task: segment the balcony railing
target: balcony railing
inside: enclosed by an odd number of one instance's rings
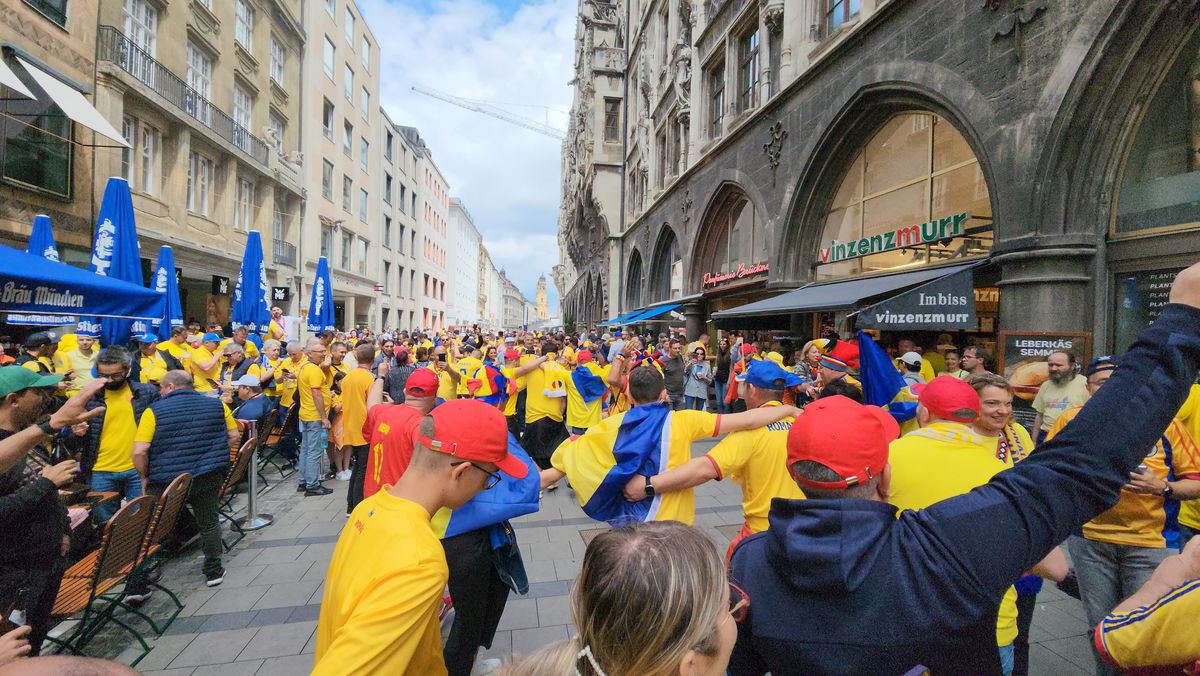
[[[296,269],[297,257],[297,249],[294,244],[276,239],[273,242],[273,262],[278,265],[285,265]]]
[[[268,145],[218,108],[171,71],[135,44],[114,27],[105,25],[99,28],[97,51],[98,59],[111,62],[153,90],[180,110],[210,129],[223,139],[242,150],[266,168],[268,164]]]

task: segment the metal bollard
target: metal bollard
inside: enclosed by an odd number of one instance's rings
[[[260,514],[257,510],[258,480],[258,466],[257,447],[252,451],[252,455],[248,470],[248,498],[247,515],[238,519],[239,524],[243,530],[251,531],[260,529],[273,523],[273,514]]]

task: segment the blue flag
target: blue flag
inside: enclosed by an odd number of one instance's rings
[[[900,424],[914,418],[916,411],[916,403],[911,401],[896,401],[897,397],[906,387],[905,381],[884,350],[876,344],[866,332],[858,331],[860,377],[864,398],[864,403],[885,408]]]
[[[571,378],[576,389],[580,392],[581,396],[586,403],[590,403],[604,395],[608,386],[603,377],[589,369],[586,364],[581,364],[571,371]]]

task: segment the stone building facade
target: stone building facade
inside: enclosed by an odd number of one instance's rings
[[[381,127],[377,144],[382,170],[377,177],[376,190],[382,197],[382,230],[380,235],[378,284],[383,288],[377,294],[381,305],[379,326],[409,330],[419,326],[417,318],[418,261],[418,181],[417,176],[418,150],[410,141],[409,135],[381,109]]]
[[[1200,179],[1200,107],[1193,83],[1200,59],[1200,2],[962,0],[642,0],[631,7],[624,214],[616,306],[607,308],[610,316],[673,299],[681,305],[690,334],[700,333],[710,315],[813,282],[859,279],[945,263],[991,261],[975,281],[1000,299],[994,331],[1087,332],[1095,350],[1120,349],[1153,312],[1157,279],[1200,257],[1200,207],[1194,187]],[[918,246],[885,245],[890,235],[940,223]],[[814,325],[785,321],[795,334],[816,332]]]

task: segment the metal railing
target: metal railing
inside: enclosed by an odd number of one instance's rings
[[[297,249],[294,244],[276,239],[273,242],[273,262],[278,265],[285,265],[295,268],[297,260]]]
[[[219,136],[242,150],[265,167],[268,165],[269,152],[268,145],[217,107],[170,70],[140,48],[113,26],[102,25],[99,29],[97,48],[97,58],[114,64],[150,88],[179,109],[213,131]]]

